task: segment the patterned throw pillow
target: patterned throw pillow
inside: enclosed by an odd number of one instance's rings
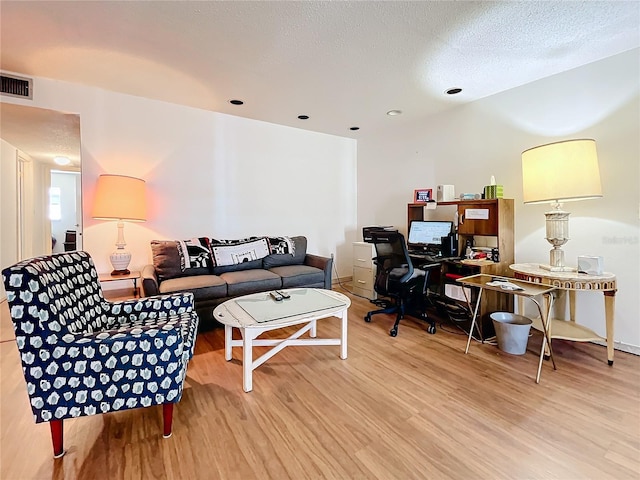
[[[213,265],[213,259],[209,241],[209,239],[205,237],[201,237],[182,241],[178,241],[178,249],[181,261],[180,265],[183,272],[189,269],[198,268],[211,268]]]
[[[293,240],[289,237],[268,237],[267,241],[268,239],[271,254],[278,254],[282,255],[286,254],[295,255],[295,244]]]
[[[185,245],[181,245],[182,241],[168,240],[152,240],[151,245],[153,257],[153,264],[160,281],[183,276],[190,275],[211,274],[212,260],[210,250],[208,255],[208,262],[204,257],[201,246],[193,245],[188,247],[187,243],[191,243],[192,240],[184,241]],[[193,253],[193,261],[189,252],[190,249]],[[196,244],[203,245],[198,238]],[[209,239],[205,239],[207,246]],[[188,265],[194,265],[190,269]],[[197,266],[204,264],[204,267]],[[187,254],[183,253],[186,249]]]
[[[236,265],[261,259],[270,254],[270,250],[268,242],[265,237],[257,238],[252,236],[252,238],[237,240],[221,240],[211,239],[211,249],[215,266],[225,266]]]
[[[292,265],[299,265],[304,264],[307,247],[307,239],[303,236],[296,236],[292,237],[283,237],[292,243],[293,248],[289,250],[289,252],[276,253],[279,248],[275,251],[272,247],[272,253],[263,259],[263,268],[268,269],[281,266]]]

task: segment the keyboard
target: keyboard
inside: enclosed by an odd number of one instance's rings
[[[429,254],[423,252],[415,253],[409,252],[410,257],[418,259],[430,263],[438,263],[444,261],[448,261],[457,260],[461,257],[446,257]]]

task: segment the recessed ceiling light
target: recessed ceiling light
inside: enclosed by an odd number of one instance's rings
[[[457,87],[453,88],[451,88],[446,90],[445,93],[449,95],[454,95],[459,93],[462,92],[462,89]]]
[[[395,109],[387,112],[387,115],[391,116],[395,116],[403,114],[401,110],[395,110]]]
[[[350,127],[350,130],[355,131],[359,130],[361,128],[359,127],[353,126],[355,127]]]
[[[54,156],[54,161],[57,165],[66,166],[64,165],[69,165],[71,162],[69,158],[67,157],[61,156],[57,156],[55,158]]]
[[[235,99],[233,99],[229,101],[230,104],[237,105],[243,105],[244,102],[241,100]]]
[[[307,115],[300,115],[296,118],[303,120],[309,119],[309,116]]]

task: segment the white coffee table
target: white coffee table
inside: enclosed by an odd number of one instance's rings
[[[225,359],[229,362],[232,358],[232,346],[243,346],[243,388],[246,393],[252,390],[252,372],[277,353],[287,346],[320,345],[340,345],[340,359],[347,359],[347,310],[351,303],[349,298],[340,293],[325,289],[305,288],[279,290],[289,294],[290,298],[275,302],[268,292],[252,294],[229,300],[214,308],[213,317],[225,326]],[[341,338],[316,338],[316,320],[335,316],[341,319]],[[261,333],[300,324],[305,325],[289,337],[281,339],[256,339]],[[268,352],[253,360],[253,346],[273,346]],[[239,328],[243,340],[232,340],[232,328]],[[311,338],[299,338],[308,331]]]

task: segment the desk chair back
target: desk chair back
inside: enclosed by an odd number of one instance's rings
[[[377,267],[376,283],[374,287],[377,293],[387,296],[399,296],[403,285],[416,276],[424,276],[424,272],[416,272],[410,258],[404,237],[402,234],[395,232],[376,232],[372,234],[372,240],[375,246],[376,254],[374,261]]]
[[[414,268],[407,247],[404,236],[397,232],[372,232],[372,241],[376,250],[376,256],[374,260],[377,270],[374,288],[379,295],[392,298],[392,302],[387,302],[384,308],[367,313],[365,321],[370,322],[373,315],[380,314],[396,314],[396,320],[390,332],[391,337],[397,335],[399,321],[407,314],[429,322],[428,333],[435,333],[435,323],[427,319],[423,309],[424,299],[428,276],[428,272]]]

